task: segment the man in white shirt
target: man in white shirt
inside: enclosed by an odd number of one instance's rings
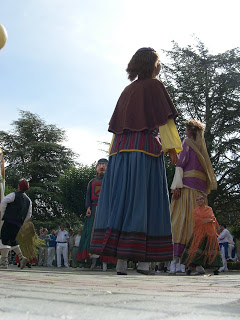
[[[17,254],[20,261],[20,268],[22,269],[26,266],[27,258],[23,256],[20,248],[16,240],[17,235],[24,222],[28,220],[31,216],[32,212],[32,203],[28,196],[24,192],[29,189],[29,183],[25,179],[19,180],[17,192],[13,192],[4,197],[1,202],[1,206],[0,225],[2,225],[1,230],[1,237],[0,248],[2,259],[1,268],[8,269],[8,254],[11,249]]]
[[[65,226],[64,224],[61,224],[59,228],[56,232],[56,236],[57,236],[56,240],[57,246],[56,250],[57,254],[57,266],[60,267],[61,267],[61,255],[63,255],[64,265],[64,266],[68,268],[68,245],[69,237],[68,233],[65,229],[64,230]]]
[[[223,267],[220,268],[219,271],[220,272],[228,271],[227,263],[228,255],[228,249],[229,245],[231,245],[233,241],[232,237],[230,233],[227,229],[225,224],[221,224],[220,227],[221,234],[218,236],[218,240],[220,247],[223,264]]]

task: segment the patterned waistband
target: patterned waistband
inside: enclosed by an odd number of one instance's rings
[[[207,181],[207,177],[205,173],[202,172],[197,170],[192,170],[184,172],[183,177],[185,178],[189,177],[193,178],[197,178],[203,180],[203,181]]]
[[[131,131],[127,131],[121,134],[115,134],[113,137],[109,152],[110,157],[111,156],[118,153],[119,152],[129,152],[134,151],[143,152],[152,156],[153,156],[157,157],[161,155],[162,151],[161,143],[159,137],[152,133],[153,132],[145,131],[135,132]]]

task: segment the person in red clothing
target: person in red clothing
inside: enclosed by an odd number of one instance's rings
[[[205,272],[203,266],[209,267],[213,267],[217,268],[214,272],[215,275],[219,274],[217,269],[222,266],[222,262],[220,250],[217,238],[217,233],[220,229],[211,207],[205,205],[204,198],[202,195],[199,195],[196,200],[198,205],[193,211],[194,219],[195,223],[192,236],[184,251],[181,259],[181,263],[185,264],[188,268],[187,274],[190,275],[191,273],[192,267],[197,267],[197,274],[204,274]]]

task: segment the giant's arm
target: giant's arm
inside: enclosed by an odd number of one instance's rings
[[[169,119],[167,123],[167,124],[164,125],[159,127],[159,131],[162,145],[162,149],[165,154],[168,150],[175,149],[175,152],[178,153],[182,150],[182,146],[176,126],[173,119]]]

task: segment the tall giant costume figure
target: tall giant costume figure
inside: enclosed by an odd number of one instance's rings
[[[177,163],[177,154],[181,149],[181,144],[174,121],[177,114],[176,109],[162,82],[157,79],[160,69],[159,55],[153,48],[141,48],[134,55],[128,65],[127,72],[132,83],[124,89],[118,101],[109,125],[109,131],[114,133],[110,150],[110,158],[107,171],[104,180],[98,204],[98,208],[91,247],[91,251],[97,254],[118,257],[117,270],[118,275],[126,274],[127,264],[127,259],[138,261],[138,272],[149,273],[149,261],[164,261],[172,257],[173,252],[168,193],[163,152],[169,151],[172,163]]]
[[[8,268],[8,254],[11,249],[18,255],[20,262],[22,268],[24,268],[27,262],[27,258],[23,256],[22,252],[18,243],[16,239],[19,232],[25,221],[29,220],[32,214],[32,203],[28,196],[24,192],[29,189],[29,183],[25,179],[21,179],[18,184],[18,188],[17,192],[13,192],[9,194],[2,199],[0,210],[1,210],[1,218],[3,222],[0,235],[2,243],[4,246],[1,250],[2,262],[1,266],[4,268]]]
[[[86,199],[86,208],[87,210],[86,214],[86,218],[80,241],[77,258],[79,260],[87,259],[91,258],[92,262],[91,269],[94,269],[98,255],[91,255],[89,250],[93,232],[93,228],[97,209],[98,201],[106,168],[109,160],[101,158],[103,159],[98,160],[96,168],[97,177],[91,180],[88,185]],[[108,262],[108,259],[102,257],[103,262]],[[114,259],[110,259],[110,263],[111,262],[117,263]],[[106,269],[107,265],[104,263],[103,267]]]
[[[196,199],[198,195],[202,195],[207,203],[207,196],[210,192],[212,190],[217,188],[217,183],[208,154],[204,138],[204,127],[202,123],[196,120],[189,120],[186,125],[186,133],[187,137],[183,144],[183,149],[176,167],[175,174],[171,188],[173,191],[173,196],[171,204],[171,217],[173,237],[174,247],[174,259],[171,264],[169,273],[176,274],[176,265],[182,254],[186,245],[192,236],[194,224],[193,210],[197,207]]]

